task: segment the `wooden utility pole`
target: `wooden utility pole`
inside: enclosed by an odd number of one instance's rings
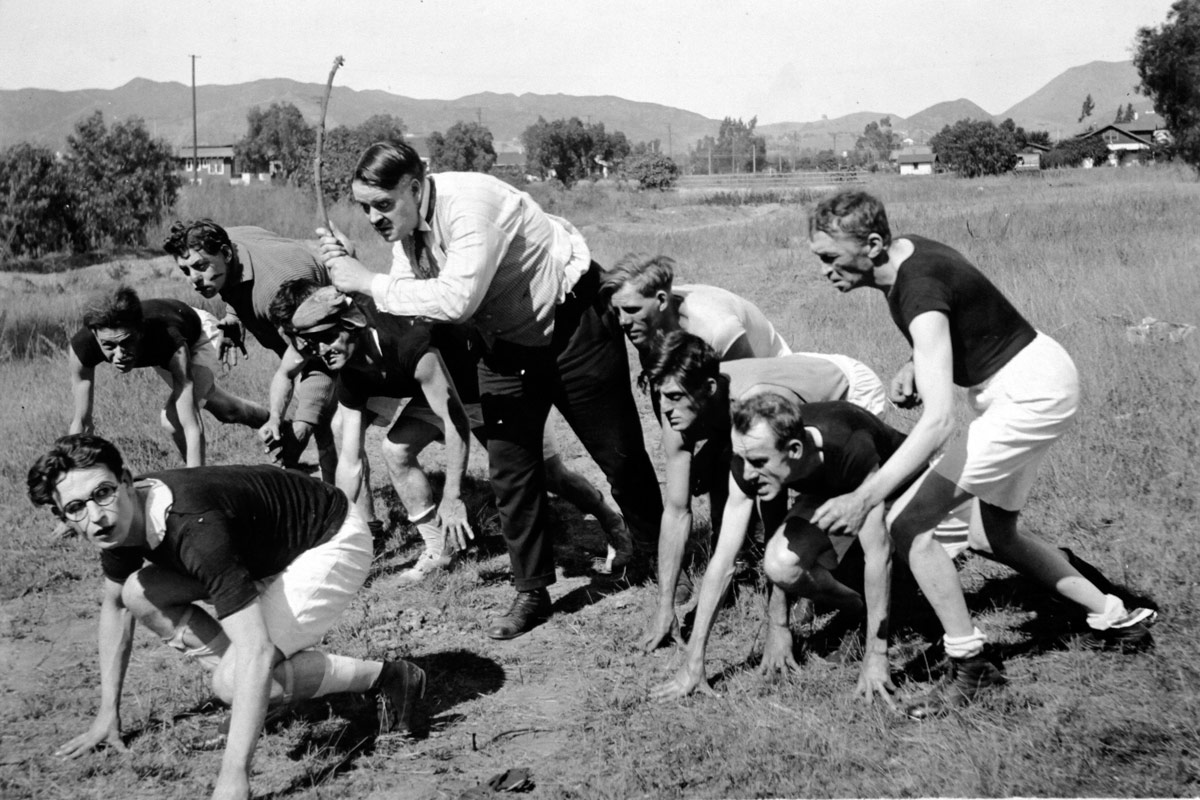
[[[668,157],[671,157],[673,152],[672,142],[673,142],[671,123],[667,123],[668,135]]]
[[[193,160],[192,181],[193,185],[199,184],[198,173],[199,168],[198,155],[197,113],[196,94],[195,71],[195,62],[199,55],[190,55],[191,61],[192,93],[193,139]]]

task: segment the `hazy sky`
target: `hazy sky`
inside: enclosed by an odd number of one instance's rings
[[[0,88],[114,88],[136,77],[190,83],[191,54],[197,54],[197,84],[233,84],[271,76],[323,83],[335,54],[346,57],[336,83],[355,89],[379,89],[416,98],[452,99],[475,92],[605,94],[674,106],[716,118],[758,116],[760,123],[815,120],[864,110],[910,115],[938,101],[969,98],[991,113],[1000,113],[1070,67],[1093,61],[1128,61],[1136,28],[1164,22],[1171,0],[757,0],[753,2],[702,0],[315,0],[199,0],[189,3],[136,0],[0,0]]]

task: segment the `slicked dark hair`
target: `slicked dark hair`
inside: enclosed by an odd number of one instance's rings
[[[715,351],[705,341],[694,335],[681,330],[671,332],[656,342],[650,362],[645,371],[646,377],[650,386],[657,390],[668,378],[675,378],[689,395],[695,396],[708,379],[720,380],[719,358]]]
[[[363,152],[353,173],[353,180],[387,191],[394,189],[405,177],[412,177],[422,181],[425,176],[425,165],[414,148],[404,142],[397,141],[375,142]]]
[[[37,506],[49,505],[61,519],[62,514],[54,498],[54,492],[58,484],[68,472],[99,466],[107,467],[118,479],[122,479],[125,473],[124,461],[118,449],[108,440],[92,434],[77,433],[64,436],[55,441],[50,450],[39,458],[27,473],[27,489],[30,500]]]
[[[309,278],[294,278],[281,284],[268,309],[268,317],[272,324],[282,329],[290,335],[295,335],[292,318],[297,308],[323,285]]]
[[[809,217],[809,239],[818,231],[823,232],[832,237],[848,236],[865,245],[870,234],[880,234],[885,247],[891,245],[891,233],[884,205],[879,199],[868,193],[860,190],[844,190],[820,202]]]
[[[760,420],[765,422],[775,437],[775,447],[780,450],[789,440],[803,440],[804,424],[800,405],[793,400],[774,392],[767,391],[755,394],[747,398],[733,401],[731,412],[732,428],[741,435],[745,435]]]
[[[93,330],[100,329],[126,329],[141,331],[144,321],[143,309],[138,294],[130,287],[121,285],[114,290],[93,296],[84,310],[83,322],[86,327]]]
[[[171,227],[168,235],[163,243],[163,248],[168,254],[177,258],[185,258],[191,250],[200,250],[210,255],[218,255],[224,247],[233,253],[233,245],[225,229],[209,218],[188,222],[176,221]]]

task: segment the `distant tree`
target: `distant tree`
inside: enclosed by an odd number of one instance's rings
[[[439,170],[489,172],[496,161],[496,155],[490,130],[476,122],[457,122],[448,129],[445,134],[435,131],[427,137],[430,158],[433,168]]]
[[[1127,104],[1126,109],[1124,123],[1130,123],[1136,120],[1136,113],[1133,107],[1131,102]]]
[[[1087,117],[1091,115],[1095,107],[1095,105],[1091,94],[1089,93],[1083,102],[1080,116],[1077,121],[1082,122]]]
[[[164,141],[152,138],[140,118],[132,117],[109,128],[104,124],[102,113],[97,111],[92,116],[77,123],[74,134],[69,137],[68,173],[77,198],[74,215],[80,226],[81,244],[94,248],[110,243],[116,245],[145,245],[148,227],[171,209],[176,199],[180,185],[171,147]]]
[[[23,143],[8,147],[0,156],[0,257],[26,256],[39,257],[50,252],[79,249],[79,225],[75,217],[76,198],[65,163],[45,148]]]
[[[589,158],[588,171],[590,175],[602,171],[606,166],[610,169],[616,169],[620,167],[621,163],[630,153],[632,148],[625,134],[619,131],[607,132],[603,123],[597,123],[588,127],[587,133],[592,142]]]
[[[360,140],[366,143],[364,148],[377,142],[392,141],[403,141],[405,137],[406,127],[402,119],[394,115],[382,114],[377,114],[370,117],[354,129]]]
[[[878,121],[869,123],[865,126],[863,134],[857,139],[854,150],[863,152],[867,154],[863,161],[870,162],[887,159],[892,151],[899,147],[899,136],[892,131],[892,124],[889,116],[885,116]]]
[[[265,111],[256,106],[250,109],[247,116],[248,126],[246,135],[234,146],[235,158],[240,169],[258,172],[267,172],[271,162],[280,162],[282,175],[285,180],[295,180],[300,172],[311,170],[311,149],[315,139],[315,130],[307,124],[298,108],[290,103],[273,103]]]
[[[637,156],[652,154],[657,154],[662,152],[661,145],[661,140],[655,139],[647,142],[639,142],[633,145],[631,149],[630,155]]]
[[[1081,135],[1070,139],[1066,139],[1056,143],[1052,149],[1041,158],[1041,164],[1043,168],[1055,168],[1078,167],[1088,160],[1094,165],[1100,165],[1105,163],[1110,152],[1101,137]]]
[[[660,153],[647,152],[637,155],[632,155],[622,163],[621,174],[628,179],[637,181],[641,189],[656,189],[665,190],[674,185],[679,173],[679,166],[674,160]]]
[[[1027,131],[1022,127],[1017,126],[1011,118],[1007,118],[1000,124],[999,128],[1012,136],[1018,151],[1032,144],[1050,147],[1050,136],[1048,131]]]
[[[568,186],[590,173],[590,155],[593,150],[594,142],[588,130],[577,117],[548,122],[540,116],[537,122],[526,129],[521,138],[525,147],[527,163],[545,177],[552,175]]]
[[[1140,76],[1142,90],[1152,98],[1155,109],[1165,117],[1167,130],[1172,134],[1174,154],[1200,172],[1200,0],[1175,0],[1164,24],[1157,28],[1142,28],[1137,31],[1134,62]]]
[[[358,126],[352,127],[341,125],[326,131],[323,142],[322,165],[322,188],[326,200],[331,203],[350,195],[353,172],[363,152],[372,144],[383,141],[404,141],[406,127],[399,117],[381,114],[372,116]],[[297,186],[311,188],[314,174],[315,129],[312,139],[303,145],[298,154],[297,167],[289,177]]]
[[[1013,132],[990,121],[979,121],[964,119],[951,126],[947,125],[928,142],[942,164],[955,171],[962,177],[974,177],[1007,173],[1017,164],[1017,143]]]
[[[711,172],[717,174],[736,172],[749,172],[763,167],[766,163],[766,142],[764,137],[753,135],[758,119],[753,117],[748,123],[740,119],[724,117],[716,137],[707,136],[699,140],[691,155],[693,172],[704,174]]]

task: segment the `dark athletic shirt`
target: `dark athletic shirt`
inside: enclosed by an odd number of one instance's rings
[[[172,356],[182,346],[190,350],[200,338],[202,331],[200,319],[195,310],[180,301],[169,299],[149,299],[141,302],[144,320],[134,368],[151,367],[167,367]],[[106,361],[103,351],[90,328],[83,327],[71,338],[70,346],[84,367],[94,367]]]
[[[788,488],[806,496],[830,498],[849,493],[858,488],[874,469],[884,463],[907,437],[861,407],[847,401],[833,401],[804,404],[801,409],[805,426],[815,428],[822,434],[821,451],[825,459],[812,475],[793,483],[788,484]],[[732,474],[738,485],[750,498],[755,496],[753,489],[744,483],[743,460],[735,454],[732,460]],[[909,485],[907,481],[887,499],[897,497]]]
[[[366,316],[368,327],[377,331],[382,358],[381,364],[359,369],[363,365],[356,359],[338,374],[337,401],[349,409],[363,409],[370,397],[409,398],[421,404],[426,402],[415,374],[419,360],[433,348],[437,349],[463,403],[478,403],[479,399],[476,365],[479,350],[472,339],[472,333],[462,325],[434,324],[423,320],[380,312],[370,297],[355,294],[355,303]]]
[[[949,318],[950,335],[953,352],[953,381],[961,387],[976,386],[992,376],[1036,337],[1036,331],[997,288],[959,253],[946,245],[918,236],[902,236],[913,243],[914,251],[899,267],[896,279],[888,294],[888,305],[893,319],[911,345],[912,339],[909,327],[914,317],[929,311],[941,312]]]
[[[106,577],[121,584],[142,566],[144,559],[204,584],[220,619],[247,607],[259,594],[253,582],[280,573],[302,553],[331,538],[344,522],[349,507],[344,493],[317,479],[271,466],[207,466],[150,473],[139,478],[162,481],[171,491],[174,500],[166,516],[166,532],[162,542],[153,550],[146,547],[116,548],[101,553],[101,566]]]

